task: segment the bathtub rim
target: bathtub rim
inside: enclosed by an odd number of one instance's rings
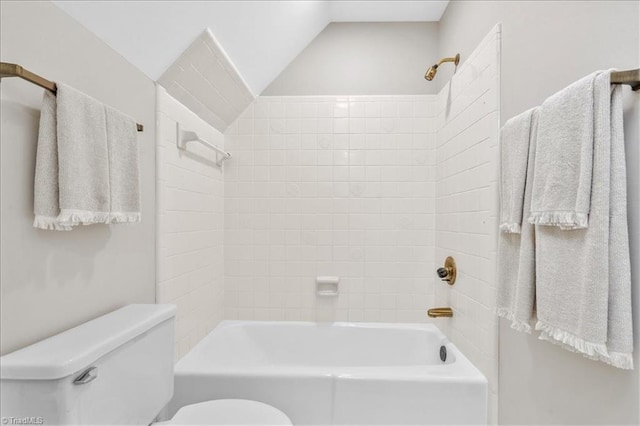
[[[176,363],[174,373],[176,377],[220,376],[225,377],[247,376],[268,378],[283,377],[292,379],[305,377],[334,378],[357,380],[459,382],[474,384],[488,385],[488,380],[484,375],[434,323],[388,323],[366,322],[327,322],[293,321],[223,320],[184,356]],[[269,365],[233,367],[221,365],[208,365],[202,361],[201,353],[220,330],[248,325],[260,327],[272,327],[280,325],[312,327],[341,327],[379,329],[398,329],[424,331],[435,333],[438,339],[456,357],[455,362],[444,364],[397,366],[329,366]]]

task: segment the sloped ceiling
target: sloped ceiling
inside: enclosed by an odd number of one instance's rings
[[[255,97],[215,37],[210,31],[206,29],[169,68],[157,82],[166,89],[169,94],[222,133],[242,113]]]
[[[339,1],[329,1],[329,10],[331,22],[424,22],[439,21],[448,5],[448,1],[434,1],[430,0],[406,1]]]
[[[158,1],[55,1],[53,2],[94,33],[152,79],[157,80],[206,27],[210,29],[254,94],[259,95],[277,75],[331,22],[439,21],[449,1]]]

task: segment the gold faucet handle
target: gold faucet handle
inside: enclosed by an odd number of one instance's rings
[[[444,267],[438,268],[436,272],[439,278],[443,281],[447,282],[449,285],[453,285],[455,283],[457,275],[457,270],[454,258],[450,256],[445,259]]]

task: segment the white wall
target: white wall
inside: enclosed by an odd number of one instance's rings
[[[420,22],[390,23],[331,23],[314,39],[261,94],[271,96],[294,95],[398,95],[433,94],[437,93],[438,88],[436,84],[427,82],[423,77],[428,67],[437,61],[437,44],[438,40],[437,23]]]
[[[483,35],[498,22],[502,24],[501,117],[502,122],[519,113],[540,103],[558,90],[594,70],[615,67],[622,69],[638,68],[640,62],[639,3],[622,1],[590,1],[534,2],[509,1],[481,2],[452,1],[440,23],[440,55],[448,55],[461,52],[463,65]],[[640,302],[640,233],[638,227],[640,219],[638,125],[639,94],[627,90],[625,94],[627,106],[625,114],[629,181],[629,219],[631,235],[636,371],[623,371],[579,356],[531,336],[513,331],[504,320],[500,327],[500,390],[499,419],[501,424],[638,424],[640,420],[639,406]],[[443,86],[453,71],[443,67],[435,79]]]
[[[485,375],[489,381],[490,423],[495,424],[497,420],[498,386],[498,319],[494,316],[496,287],[495,282],[495,263],[497,232],[497,199],[498,139],[500,112],[499,106],[500,62],[500,29],[497,25],[478,45],[438,95],[438,133],[436,171],[436,264],[442,265],[447,255],[456,258],[458,277],[453,287],[441,282],[435,286],[436,306],[452,306],[455,315],[448,321],[443,321],[439,324],[450,338]]]
[[[0,2],[0,53],[2,61],[17,63],[53,81],[62,81],[132,116],[146,127],[144,132],[138,134],[142,198],[142,223],[131,225],[93,225],[66,232],[43,231],[33,228],[33,184],[37,135],[42,89],[16,78],[3,79],[1,85],[1,200],[2,208],[0,249],[2,253],[0,271],[1,303],[1,353],[8,353],[130,303],[153,303],[155,295],[155,157],[154,153],[155,121],[155,91],[153,82],[96,37],[52,4],[44,2]]]
[[[158,119],[157,160],[158,225],[157,232],[157,297],[158,303],[171,303],[177,305],[176,331],[176,359],[180,358],[217,325],[224,315],[223,297],[224,261],[223,239],[224,201],[224,172],[215,165],[215,153],[197,144],[188,144],[186,150],[179,150],[176,145],[176,126],[178,122],[185,130],[194,131],[202,138],[221,147],[225,146],[222,134],[168,94],[164,88],[157,86],[157,115]]]
[[[225,173],[225,294],[228,318],[246,319],[383,321],[426,322],[425,310],[433,305],[433,266],[435,170],[435,96],[398,96],[394,97],[260,97],[226,133],[226,146],[234,155]],[[340,295],[337,299],[316,297],[315,277],[319,275],[340,275]]]

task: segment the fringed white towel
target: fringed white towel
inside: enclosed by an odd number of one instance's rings
[[[632,335],[630,263],[626,211],[626,191],[621,88],[616,86],[611,94],[610,72],[603,72],[596,77],[594,90],[595,114],[595,132],[593,156],[593,174],[588,229],[564,230],[557,227],[536,226],[536,305],[538,321],[535,328],[541,331],[540,339],[547,340],[589,357],[623,369],[633,369],[633,339]],[[536,176],[539,171],[536,155]]]
[[[535,235],[534,226],[527,221],[523,221],[520,233],[513,233],[499,232],[498,243],[498,288],[496,314],[511,321],[511,327],[516,330],[531,333],[532,328],[531,323],[534,318],[535,302]],[[531,178],[534,174],[538,117],[538,111],[535,109],[530,111],[530,130],[527,134],[528,162],[522,167],[526,174],[523,191],[524,212],[530,211],[531,195],[533,183]]]
[[[531,120],[533,109],[530,109],[508,120],[502,128],[500,134],[500,231],[510,233],[520,233],[523,219],[523,208],[526,176],[529,151]]]
[[[609,289],[608,314],[607,347],[611,364],[617,366],[625,366],[629,369],[633,368],[632,354],[633,348],[631,276],[630,253],[627,215],[626,168],[623,117],[623,93],[622,86],[616,85],[613,89],[611,104],[611,175],[609,249]]]
[[[531,209],[529,222],[539,225],[558,226],[565,229],[587,228],[590,208],[593,161],[594,117],[593,85],[598,71],[574,83],[550,97],[540,106],[540,112],[536,159],[536,173],[534,180]]]
[[[34,196],[34,227],[53,230],[69,230],[80,224],[140,222],[139,181],[135,120],[115,110],[66,85],[57,83],[57,96],[48,92],[44,93],[37,150]]]

